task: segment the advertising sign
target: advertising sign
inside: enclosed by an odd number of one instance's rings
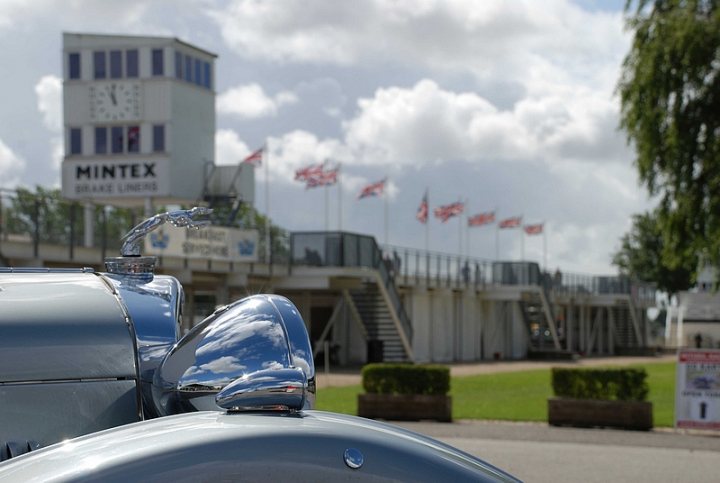
[[[62,167],[62,193],[64,197],[71,199],[114,198],[149,197],[165,196],[169,194],[170,186],[169,163],[167,159],[125,160],[64,160]]]
[[[197,230],[192,229],[186,230],[165,226],[150,233],[145,239],[145,253],[149,255],[205,259],[234,262],[256,262],[258,258],[258,242],[259,238],[257,230],[245,230],[223,227],[207,227]]]
[[[720,350],[681,349],[678,354],[676,386],[675,423],[676,428],[711,429],[720,430]]]

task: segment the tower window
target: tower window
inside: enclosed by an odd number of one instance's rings
[[[107,154],[107,149],[108,145],[107,140],[107,127],[95,127],[95,154]]]
[[[110,51],[109,55],[110,59],[110,77],[114,79],[121,78],[123,74],[122,61],[122,51]]]
[[[127,149],[128,153],[138,153],[140,150],[140,130],[139,126],[129,126],[127,134]]]
[[[165,152],[165,132],[164,125],[153,125],[153,152]]]
[[[80,71],[80,53],[70,53],[68,57],[69,62],[68,67],[69,67],[68,71],[68,75],[69,79],[80,79],[81,72]]]
[[[182,54],[176,51],[175,56],[175,75],[177,79],[181,79],[183,78],[182,67]]]
[[[126,50],[126,77],[131,78],[138,78],[138,50],[136,49]]]
[[[112,153],[123,153],[124,135],[124,127],[115,126],[111,128],[111,149]]]
[[[163,49],[152,49],[152,76],[164,76],[164,64]]]
[[[70,154],[75,155],[82,154],[82,132],[80,128],[70,128]]]
[[[93,53],[94,71],[94,79],[106,79],[106,53],[103,51],[97,51]]]

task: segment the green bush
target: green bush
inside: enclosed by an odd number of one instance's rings
[[[552,386],[555,396],[579,399],[639,401],[645,401],[648,395],[647,372],[643,369],[578,369],[552,368]]]
[[[422,365],[383,363],[371,363],[362,368],[362,381],[363,387],[367,393],[388,394],[409,394],[444,395],[448,393],[450,388],[450,372],[448,367],[436,365]]]

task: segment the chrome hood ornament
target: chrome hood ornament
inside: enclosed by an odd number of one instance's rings
[[[123,236],[124,243],[121,248],[121,257],[109,257],[105,259],[106,270],[110,273],[123,275],[144,274],[152,274],[155,265],[156,257],[141,257],[141,244],[145,236],[166,222],[176,227],[182,227],[198,229],[211,223],[209,219],[197,219],[211,214],[213,210],[205,207],[195,207],[188,210],[178,210],[157,214],[142,221]]]
[[[154,375],[153,386],[153,398],[158,415],[165,415],[196,411],[225,409],[230,411],[271,410],[289,411],[313,408],[315,396],[315,372],[310,343],[305,324],[294,304],[284,297],[277,295],[254,295],[221,308],[186,334],[167,355]]]

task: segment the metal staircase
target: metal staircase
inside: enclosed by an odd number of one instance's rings
[[[388,362],[404,362],[410,360],[390,310],[376,283],[367,280],[361,289],[349,291],[352,301],[366,330],[369,345],[374,341],[381,342],[382,347],[381,360]]]
[[[628,296],[628,300],[618,300],[619,306],[611,308],[613,312],[613,320],[614,324],[615,340],[617,347],[622,348],[636,348],[641,346],[641,342],[639,338],[640,331],[634,316],[632,303]]]

